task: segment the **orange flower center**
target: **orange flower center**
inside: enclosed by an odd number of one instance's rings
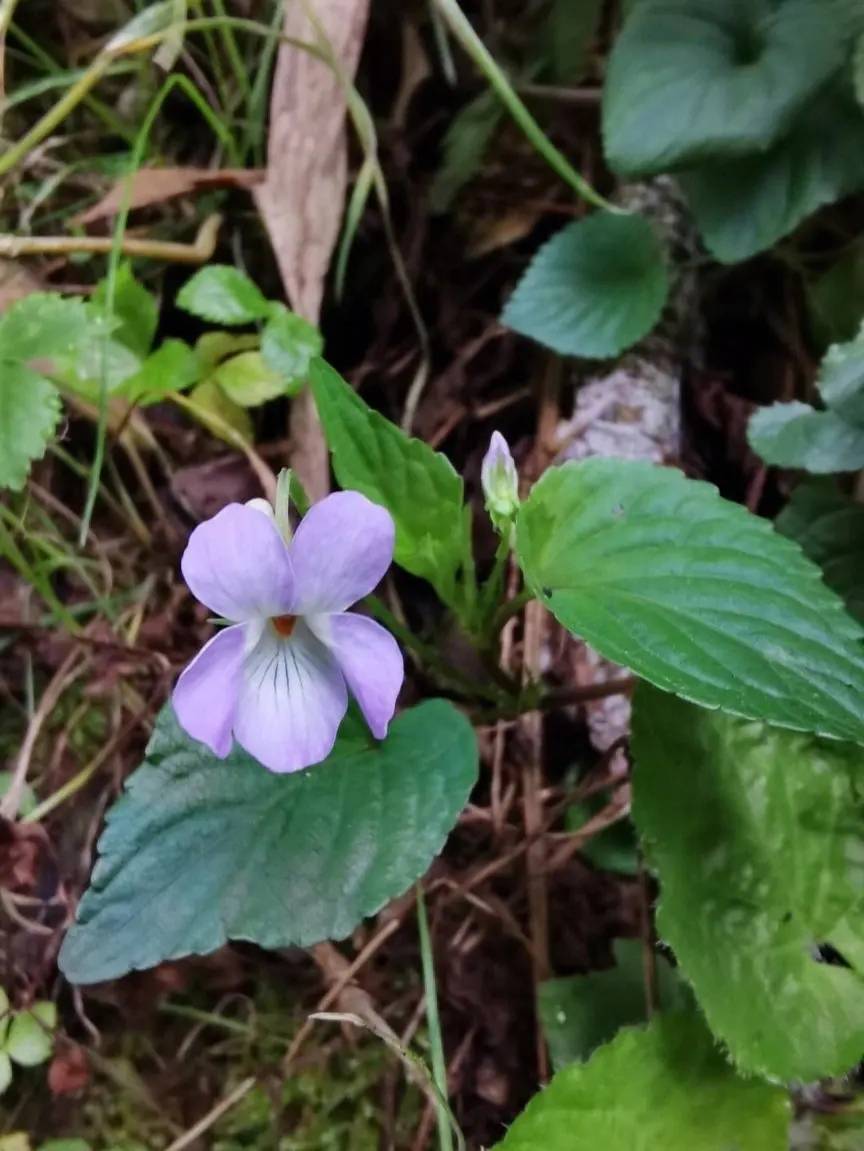
[[[297,621],[297,616],[287,614],[271,618],[271,623],[278,635],[285,638],[291,637]]]

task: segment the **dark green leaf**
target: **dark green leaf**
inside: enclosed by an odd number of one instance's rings
[[[731,263],[744,260],[774,244],[825,203],[830,203],[864,186],[864,115],[845,88],[835,88],[818,97],[800,117],[788,136],[764,153],[708,165],[682,174],[680,181],[707,246],[720,261]]]
[[[825,480],[809,480],[799,484],[786,507],[774,523],[778,531],[796,541],[811,560],[820,566],[827,584],[843,598],[850,613],[864,624],[864,507],[845,496],[833,482]]]
[[[253,282],[244,274],[232,266],[212,264],[202,268],[186,283],[177,296],[177,305],[192,314],[213,323],[223,324],[228,326],[248,324],[267,317],[271,306]]]
[[[261,345],[261,352],[264,362],[270,370],[281,375],[287,388],[296,391],[306,380],[312,360],[321,354],[323,347],[323,340],[317,328],[302,317],[279,305],[275,305],[264,329]]]
[[[310,381],[332,458],[334,470],[342,487],[357,490],[392,513],[396,528],[395,561],[410,572],[430,581],[446,603],[454,605],[458,597],[458,575],[468,556],[468,513],[464,506],[462,480],[447,459],[419,440],[407,436],[392,423],[366,405],[353,389],[322,359],[311,364]]]
[[[558,1070],[570,1063],[584,1061],[599,1047],[613,1039],[621,1028],[644,1023],[647,1019],[644,944],[636,940],[617,940],[614,946],[616,965],[610,969],[545,981],[538,987],[538,1010],[554,1068]],[[692,1006],[692,995],[677,973],[666,960],[659,956],[655,959],[659,1002],[663,1011],[678,1011]]]
[[[477,173],[482,166],[487,149],[504,114],[502,105],[496,94],[491,89],[483,92],[458,112],[445,135],[443,146],[443,159],[430,188],[429,199],[433,213],[440,214],[448,211],[459,192]]]
[[[597,213],[565,227],[539,250],[517,286],[502,315],[502,323],[566,356],[612,357],[647,334],[659,318],[668,295],[668,279],[662,247],[650,224],[643,217]]]
[[[846,613],[840,600],[823,585],[820,572],[792,542],[775,533],[769,523],[720,498],[711,485],[686,479],[680,472],[636,461],[592,459],[548,469],[522,506],[517,524],[517,551],[529,587],[570,631],[581,636],[602,654],[661,687],[708,706],[794,728],[864,742],[864,660],[860,647],[861,629]]]
[[[766,150],[786,132],[796,115],[843,63],[846,45],[843,23],[826,17],[824,0],[795,0],[776,6],[764,0],[649,0],[636,6],[617,40],[608,66],[603,105],[603,127],[606,155],[612,168],[626,175],[655,174],[706,159],[727,158]]]
[[[781,1088],[738,1077],[719,1052],[700,1017],[693,1015],[658,1015],[648,1027],[625,1029],[610,1043],[596,1051],[589,1063],[566,1066],[528,1105],[495,1151],[671,1151],[787,1151],[790,1109],[786,1094]]]
[[[632,822],[624,817],[592,836],[580,849],[580,853],[597,868],[625,873],[636,873],[638,861],[637,842]],[[568,831],[577,832],[606,805],[603,796],[595,796],[582,803],[570,804],[565,815],[565,825]]]
[[[272,949],[346,937],[363,918],[373,914],[422,875],[441,848],[468,797],[477,773],[477,748],[471,725],[451,704],[431,700],[397,717],[386,740],[378,745],[344,733],[326,762],[294,775],[273,775],[238,748],[222,761],[182,733],[169,707],[162,710],[143,765],[130,779],[126,793],[110,813],[91,887],[80,904],[77,922],[64,941],[59,964],[75,984],[100,981],[184,955],[211,952],[230,939],[245,939]]]
[[[824,347],[830,344],[851,340],[857,333],[864,317],[864,243],[856,243],[841,258],[819,277],[807,284],[807,300],[814,337]]]
[[[864,805],[860,788],[864,754],[860,747],[783,731],[693,706],[640,684],[634,705],[634,818],[662,887],[657,929],[672,946],[714,1033],[723,1041],[742,1070],[783,1080],[811,1080],[844,1072],[858,1061],[864,1048]],[[829,947],[852,966],[824,960],[822,947]]]
[[[770,465],[803,469],[815,474],[826,474],[856,470],[864,466],[864,429],[847,421],[831,411],[818,411],[808,404],[793,402],[779,403],[755,410],[748,426],[748,441],[755,452]]]
[[[543,25],[543,38],[545,54],[549,61],[552,81],[561,84],[575,84],[582,80],[585,74],[589,51],[595,38],[603,4],[601,0],[552,0],[549,14]]]

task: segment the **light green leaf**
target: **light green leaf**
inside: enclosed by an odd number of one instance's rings
[[[211,378],[222,390],[231,402],[244,408],[256,407],[275,398],[285,395],[287,390],[284,378],[267,366],[261,354],[255,350],[241,353],[222,362],[215,370]]]
[[[210,322],[228,326],[248,324],[267,317],[270,305],[254,283],[244,274],[232,266],[212,264],[201,269],[187,281],[177,296],[177,305],[192,314]]]
[[[62,297],[52,293],[34,293],[14,303],[0,318],[0,360],[7,362],[49,361],[77,354],[92,338],[93,319],[91,312],[82,300]]]
[[[42,1143],[38,1146],[38,1151],[92,1151],[91,1146],[86,1140],[72,1137],[70,1138],[64,1138],[52,1139]],[[130,1151],[128,1147],[124,1147],[122,1151]],[[115,1148],[114,1151],[120,1151],[122,1149]]]
[[[117,392],[130,402],[146,405],[158,402],[171,392],[185,391],[198,381],[200,374],[199,362],[192,348],[181,340],[167,340],[154,352],[145,359],[140,369],[122,383]]]
[[[18,806],[18,810],[21,815],[25,816],[34,809],[37,803],[36,796],[31,786],[25,781]],[[13,779],[13,772],[6,770],[0,770],[0,799],[4,798],[8,791]],[[2,1019],[3,1015],[8,1008],[8,1002],[5,998],[5,992],[0,987],[0,1039],[2,1039],[3,1023]]]
[[[809,405],[798,401],[777,403],[756,410],[748,423],[748,441],[755,452],[766,462],[774,466],[804,469],[816,475],[856,470],[864,466],[864,429],[847,421],[831,411],[818,411]]]
[[[524,501],[517,522],[517,551],[528,585],[564,626],[590,643],[603,655],[661,687],[699,703],[800,730],[812,730],[843,739],[864,740],[864,660],[860,647],[861,628],[844,612],[841,601],[823,585],[820,572],[792,542],[775,533],[769,523],[720,498],[713,486],[685,478],[679,471],[632,460],[591,459],[549,469]]]
[[[392,513],[396,528],[395,561],[408,571],[431,582],[445,602],[453,606],[459,598],[459,574],[470,553],[469,513],[464,506],[462,480],[448,460],[419,440],[407,436],[383,416],[368,407],[336,371],[319,358],[310,367],[310,381],[336,473],[342,487],[357,490]]]
[[[864,115],[845,88],[835,87],[815,99],[799,118],[790,134],[768,151],[695,169],[681,175],[680,182],[707,246],[719,261],[730,263],[744,260],[771,246],[824,204],[830,203],[864,186]]]
[[[864,427],[864,333],[859,332],[856,338],[847,342],[835,344],[829,348],[821,362],[816,383],[822,398],[827,407],[845,419]]]
[[[850,613],[864,624],[864,506],[846,497],[831,480],[808,480],[798,485],[787,505],[775,521],[776,529],[798,543],[808,557],[821,568],[826,583],[843,598]]]
[[[60,418],[61,404],[56,388],[47,380],[21,363],[0,362],[0,488],[23,489],[33,460],[41,459]]]
[[[122,55],[140,39],[147,38],[168,28],[173,22],[175,9],[174,0],[158,0],[160,2],[152,3],[138,13],[110,38],[103,50],[107,55]]]
[[[645,986],[644,945],[640,940],[618,940],[614,944],[615,966],[610,969],[544,981],[538,987],[538,1011],[554,1068],[558,1070],[570,1063],[584,1061],[598,1048],[614,1038],[621,1028],[645,1023],[647,1016]],[[659,955],[655,960],[659,1002],[663,1012],[687,1009],[693,1004],[692,996],[675,969]]]
[[[261,354],[267,367],[282,377],[289,390],[296,391],[305,383],[312,360],[323,352],[323,340],[317,328],[302,317],[279,305],[274,305],[262,335]]]
[[[5,1053],[16,1063],[22,1066],[31,1067],[44,1063],[51,1057],[57,1023],[57,1009],[53,1001],[36,1002],[29,1010],[14,1015],[4,1046]]]
[[[722,1057],[700,1018],[695,1015],[658,1015],[648,1027],[623,1030],[614,1041],[597,1050],[588,1063],[567,1066],[528,1104],[496,1151],[653,1151],[787,1151],[790,1107],[783,1089],[738,1077]]]
[[[140,370],[142,362],[139,356],[125,343],[114,337],[119,321],[94,308],[87,311],[86,340],[64,355],[58,355],[54,361],[52,374],[63,386],[95,404],[99,402],[103,380],[107,395],[113,395],[122,389],[127,380]]]
[[[380,744],[343,732],[326,762],[293,775],[272,774],[237,747],[222,761],[182,733],[169,707],[162,710],[142,767],[131,777],[124,796],[110,813],[91,884],[61,951],[60,966],[73,983],[92,983],[188,954],[211,952],[230,939],[245,939],[271,949],[346,937],[361,920],[404,891],[430,866],[467,800],[477,774],[477,746],[470,724],[451,704],[432,700],[399,715]]]
[[[709,159],[727,158],[766,150],[786,132],[796,115],[843,63],[847,43],[841,22],[826,18],[824,0],[793,0],[776,6],[764,0],[651,0],[635,7],[615,44],[608,66],[603,103],[603,131],[607,159],[614,170],[625,175],[651,175]]]
[[[217,365],[229,357],[244,351],[259,350],[260,340],[257,334],[236,334],[231,332],[217,331],[205,333],[196,340],[194,351],[199,362],[202,376],[209,375]]]
[[[0,1051],[0,1096],[4,1093],[11,1084],[13,1077],[13,1069],[11,1061],[8,1055],[4,1051]]]
[[[8,996],[4,988],[0,987],[0,1049],[5,1044],[5,1040],[11,1021],[11,1014]]]
[[[248,412],[229,398],[215,381],[210,379],[196,386],[189,396],[190,402],[194,404],[196,417],[216,437],[232,443],[230,432],[235,432],[251,443],[253,436],[253,426]]]
[[[112,312],[119,325],[114,333],[116,339],[127,346],[136,356],[142,359],[149,353],[158,326],[158,304],[156,298],[135,278],[130,265],[124,262],[119,268],[116,276]],[[107,293],[107,280],[101,280],[90,301],[101,309],[105,308]]]
[[[864,806],[859,785],[864,755],[861,748],[788,732],[698,708],[640,684],[636,694],[633,725],[634,777],[634,818],[662,887],[657,926],[691,983],[713,1032],[724,1042],[741,1070],[784,1080],[810,1080],[844,1072],[859,1060],[864,1046]],[[819,960],[819,948],[830,944],[852,967]]]
[[[659,318],[668,294],[668,279],[662,246],[649,222],[639,215],[621,216],[598,212],[561,230],[539,250],[517,286],[502,315],[502,323],[562,354],[586,357],[612,357],[647,334]]]
[[[504,113],[502,104],[494,91],[487,89],[464,106],[452,120],[443,141],[443,159],[430,188],[429,200],[432,213],[442,214],[448,211],[461,190],[480,170],[488,148]]]

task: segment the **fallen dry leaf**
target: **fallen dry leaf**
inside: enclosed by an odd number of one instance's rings
[[[271,97],[267,176],[253,194],[269,233],[287,295],[294,309],[315,324],[319,318],[325,279],[342,220],[347,179],[346,102],[340,79],[321,60],[285,42],[279,50]],[[328,455],[311,395],[307,389],[293,402],[291,415],[292,463],[312,499],[322,498],[329,488]],[[314,15],[347,77],[354,76],[366,27],[369,0],[312,0]],[[300,2],[287,7],[284,25],[285,35],[307,42],[320,42],[315,26]]]
[[[132,210],[149,206],[182,196],[216,188],[241,188],[252,189],[263,180],[265,173],[258,169],[204,169],[192,167],[141,168],[132,177],[129,205]],[[116,214],[122,205],[127,179],[118,180],[103,198],[83,212],[73,217],[71,222],[78,226],[85,226]]]
[[[90,1065],[86,1050],[77,1044],[62,1040],[48,1070],[48,1085],[52,1095],[59,1096],[73,1094],[84,1089],[90,1082]]]

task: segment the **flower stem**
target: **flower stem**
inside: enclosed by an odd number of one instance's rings
[[[433,1079],[440,1097],[436,1101],[438,1137],[440,1151],[453,1151],[453,1142],[450,1118],[444,1101],[448,1099],[447,1074],[438,1006],[437,991],[429,926],[422,884],[418,882],[416,888],[417,914],[427,1019],[429,1034]]]
[[[529,589],[525,588],[515,596],[501,605],[493,617],[489,629],[490,635],[497,636],[510,618],[522,611],[526,604],[535,598]]]
[[[621,212],[592,188],[546,135],[525,105],[462,11],[457,0],[433,0],[455,37],[483,74],[513,119],[537,151],[555,172],[584,200],[596,207],[614,212]]]

